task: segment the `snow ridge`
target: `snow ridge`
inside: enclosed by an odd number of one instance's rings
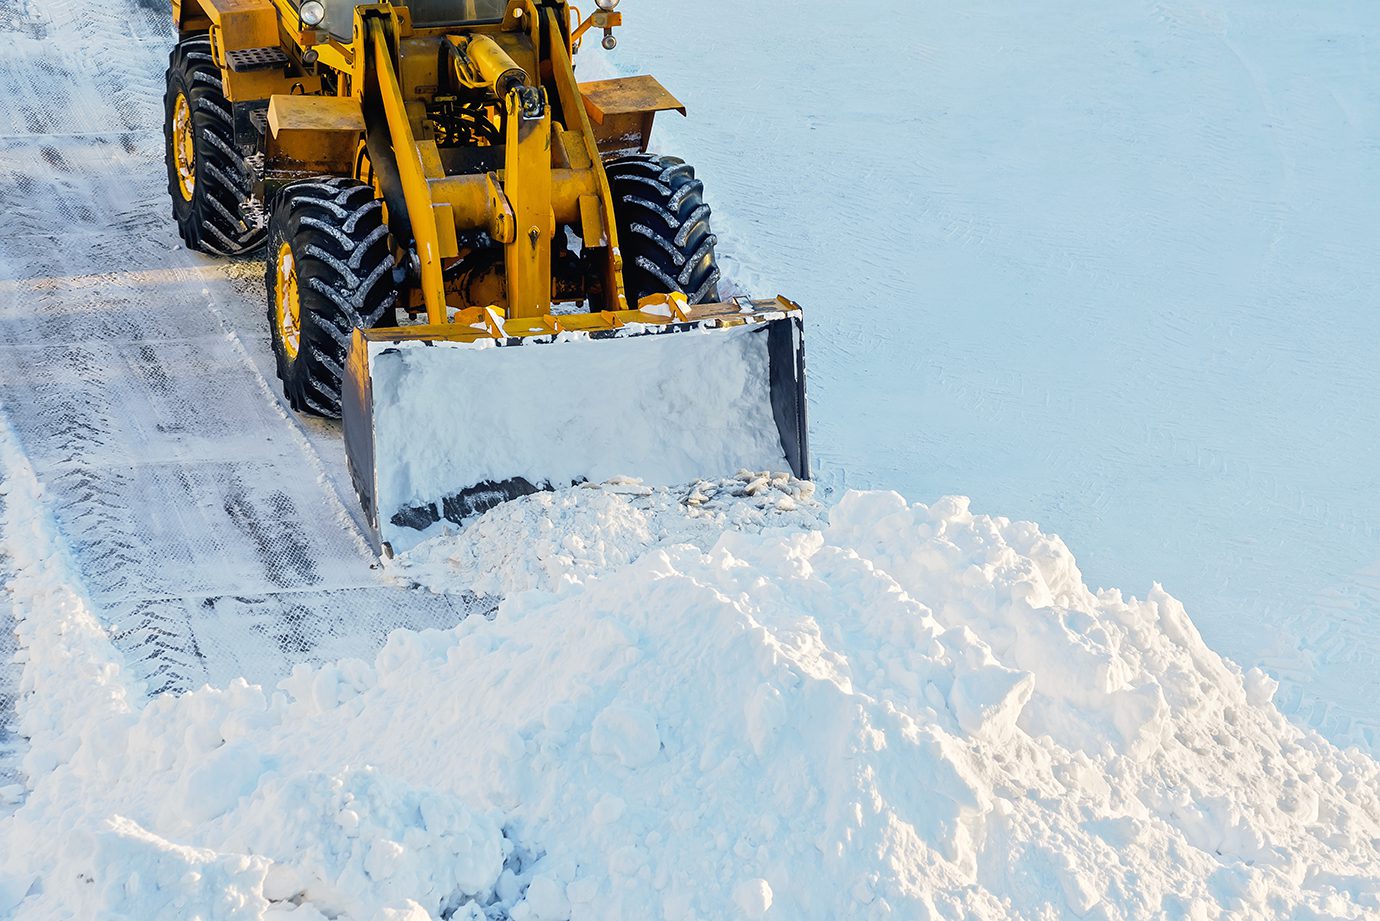
[[[350,912],[359,918],[420,919],[408,894],[430,898],[450,916],[479,893],[491,904],[499,877],[524,859],[497,827],[449,797],[419,792],[379,778],[369,769],[344,766],[332,774],[278,771],[276,762],[263,758],[253,739],[266,728],[264,692],[241,679],[179,698],[164,694],[150,702],[93,612],[82,579],[43,501],[41,486],[8,427],[0,424],[0,463],[6,485],[3,548],[14,566],[8,588],[24,665],[19,698],[20,730],[30,745],[22,763],[31,793],[15,814],[0,821],[0,917],[89,919],[131,915],[149,919],[226,919],[282,917],[272,907],[277,902],[297,921],[323,921]],[[257,804],[247,833],[223,816],[252,791]],[[313,905],[299,912],[305,874],[314,881]],[[411,860],[391,884],[402,847],[394,839],[406,840]],[[291,867],[261,856],[265,849],[295,855]],[[143,773],[168,782],[145,791],[138,779]],[[205,835],[218,843],[218,850],[188,841]],[[326,817],[337,826],[334,838],[319,827]],[[341,847],[339,838],[362,844]]]
[[[132,709],[121,699],[109,723],[36,738],[31,757],[52,764],[0,835],[21,843],[0,864],[12,892],[41,880],[15,917],[272,918],[542,919],[1207,917],[1371,918],[1380,910],[1380,765],[1356,750],[1342,751],[1280,716],[1266,675],[1242,672],[1206,647],[1180,604],[1158,588],[1145,600],[1088,591],[1069,549],[1031,524],[971,514],[964,498],[912,506],[893,493],[851,493],[826,509],[791,479],[751,476],[660,491],[627,481],[520,499],[398,561],[392,575],[445,591],[485,573],[506,596],[494,618],[471,618],[451,631],[395,632],[375,660],[298,667],[274,694],[239,681]]]

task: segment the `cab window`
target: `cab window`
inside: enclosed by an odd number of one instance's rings
[[[504,18],[507,7],[507,0],[408,0],[407,4],[411,11],[414,25],[422,27],[441,25],[463,24],[500,21]]]

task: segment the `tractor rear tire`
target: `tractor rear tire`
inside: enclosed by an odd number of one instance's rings
[[[642,298],[655,294],[683,293],[691,305],[718,302],[720,274],[715,257],[716,240],[709,223],[711,210],[703,200],[704,183],[695,178],[694,168],[677,158],[650,154],[638,154],[614,158],[605,164],[613,195],[617,230],[624,263],[624,282],[629,305],[635,309]]]
[[[235,145],[232,105],[225,99],[220,71],[213,61],[209,38],[202,33],[182,39],[170,54],[165,101],[165,156],[168,174],[168,188],[181,237],[189,249],[222,256],[242,255],[258,249],[265,239],[261,220],[255,220],[247,206],[252,194],[252,172]]]
[[[375,198],[372,186],[348,178],[324,178],[295,182],[279,190],[269,222],[266,267],[268,315],[278,372],[288,403],[297,411],[330,418],[340,417],[342,381],[354,330],[395,325],[398,295],[393,277],[394,259],[381,201]]]

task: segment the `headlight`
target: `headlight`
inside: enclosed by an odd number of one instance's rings
[[[619,5],[620,0],[596,0],[597,6],[602,10],[607,12],[612,11]]]
[[[300,7],[299,14],[303,24],[313,27],[320,25],[325,17],[325,8],[323,3],[318,0],[306,0]]]

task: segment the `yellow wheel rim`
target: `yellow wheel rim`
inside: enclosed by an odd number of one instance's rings
[[[276,299],[275,310],[278,333],[288,358],[294,361],[299,353],[301,330],[299,290],[294,258],[289,244],[285,242],[279,248],[276,266]]]
[[[172,141],[174,160],[180,192],[186,202],[192,200],[196,184],[194,136],[188,100],[184,94],[179,93],[174,104],[172,132]]]

